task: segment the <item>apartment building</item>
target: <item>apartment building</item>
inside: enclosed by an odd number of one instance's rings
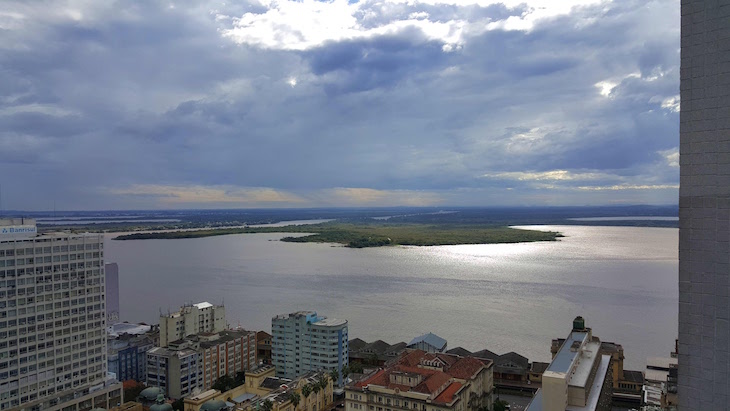
[[[172,341],[179,340],[187,336],[207,332],[214,333],[226,330],[225,309],[223,305],[217,306],[207,302],[203,302],[195,304],[183,305],[179,311],[160,316],[159,324],[160,330],[160,346],[165,347]]]
[[[422,350],[408,350],[373,373],[354,383],[345,387],[345,411],[475,411],[483,406],[491,410],[493,402],[493,362],[489,360],[443,353],[429,353]]]
[[[182,398],[187,396],[195,390],[208,390],[216,380],[224,375],[235,377],[237,373],[254,369],[257,363],[256,358],[256,333],[252,331],[238,330],[227,330],[217,333],[202,333],[171,342],[165,347],[157,347],[147,351],[147,385],[161,387],[169,398]]]
[[[313,371],[337,369],[339,371],[348,364],[349,359],[348,338],[348,328],[346,320],[331,319],[317,315],[315,311],[301,311],[290,314],[280,315],[272,318],[272,361],[276,368],[276,376],[293,379],[306,373]]]
[[[254,369],[257,365],[257,353],[256,333],[252,331],[236,330],[228,330],[218,333],[204,333],[191,338],[199,342],[199,354],[201,361],[202,389],[209,389],[216,380],[224,375],[235,377],[237,373]]]
[[[167,347],[155,347],[147,352],[147,371],[146,386],[151,387],[158,387],[163,390],[167,397],[177,399],[190,395],[194,390],[200,386],[201,377],[199,355],[197,351],[188,346],[180,344]]]
[[[33,219],[0,219],[0,409],[29,410],[72,410],[116,406],[121,400],[122,385],[107,375],[105,286],[103,236],[99,234],[74,234],[63,232],[39,235]]]

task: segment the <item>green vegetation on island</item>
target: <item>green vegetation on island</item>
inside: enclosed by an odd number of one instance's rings
[[[195,238],[234,234],[259,233],[301,233],[310,235],[284,237],[280,241],[291,242],[338,243],[353,248],[376,247],[394,245],[430,246],[443,245],[511,243],[542,241],[555,241],[562,236],[560,233],[518,229],[504,227],[477,225],[425,224],[397,224],[384,222],[362,223],[329,222],[320,224],[277,227],[245,227],[181,231],[136,233],[117,236],[115,240],[166,239]]]

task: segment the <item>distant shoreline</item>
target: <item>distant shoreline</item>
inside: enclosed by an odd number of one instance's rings
[[[331,222],[322,224],[269,227],[246,227],[177,231],[134,233],[117,236],[114,240],[127,241],[131,240],[199,238],[215,236],[239,234],[274,233],[303,233],[307,236],[285,237],[280,241],[306,243],[338,243],[350,248],[364,248],[400,245],[421,246],[515,243],[543,241],[556,241],[563,235],[557,232],[518,229],[500,226],[432,225],[428,224],[350,223]]]

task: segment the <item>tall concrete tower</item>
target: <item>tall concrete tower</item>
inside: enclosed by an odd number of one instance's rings
[[[730,372],[730,229],[730,0],[681,0],[681,30],[680,197],[679,263],[679,370],[678,393],[681,410],[726,410],[730,401],[730,388],[728,376]]]

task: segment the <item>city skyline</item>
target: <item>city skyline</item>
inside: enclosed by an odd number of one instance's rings
[[[178,4],[158,2],[128,5],[92,2],[8,2],[0,14],[0,65],[5,67],[0,86],[0,179],[3,209],[34,210],[362,206],[675,204],[678,196],[679,52],[679,1],[675,1],[463,2],[444,0],[421,2],[264,2]]]

